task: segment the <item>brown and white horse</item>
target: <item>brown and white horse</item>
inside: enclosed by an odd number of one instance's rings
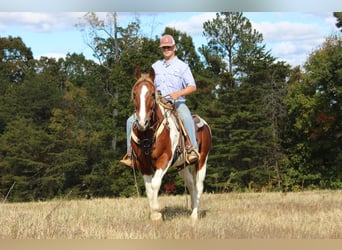
[[[178,123],[171,111],[164,106],[160,101],[154,83],[155,72],[152,68],[148,74],[141,74],[140,68],[136,68],[135,74],[136,82],[132,89],[132,97],[135,107],[135,114],[136,120],[131,133],[131,142],[134,158],[134,166],[142,173],[145,184],[146,192],[149,202],[151,212],[150,217],[153,220],[160,220],[162,217],[158,201],[158,193],[160,189],[163,177],[169,168],[184,165],[184,152],[179,152],[179,144],[183,137]],[[179,174],[183,179],[188,189],[191,196],[192,209],[191,218],[196,221],[198,217],[198,207],[201,196],[203,192],[203,183],[205,179],[208,155],[211,145],[211,132],[207,123],[200,117],[201,127],[196,126],[196,136],[199,148],[200,159],[195,165],[191,174],[187,167],[180,169]]]

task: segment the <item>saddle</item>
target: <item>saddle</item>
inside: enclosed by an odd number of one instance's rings
[[[181,119],[179,117],[174,104],[164,97],[160,95],[158,95],[158,100],[161,105],[166,109],[170,111],[175,122],[182,135],[179,140],[178,145],[178,151],[180,154],[187,150],[187,152],[194,151],[199,159],[200,155],[198,151],[193,147],[189,147],[185,145],[187,140],[190,141],[188,134]],[[202,119],[196,114],[192,114],[192,116],[195,126],[195,135],[197,140],[197,133],[200,128],[203,127],[204,123]]]
[[[192,117],[194,121],[195,127],[197,129],[202,128],[204,126],[204,122],[202,118],[198,115],[196,114],[192,114]]]

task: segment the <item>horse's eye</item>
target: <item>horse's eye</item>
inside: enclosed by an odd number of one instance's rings
[[[155,93],[152,93],[152,97],[155,98]]]
[[[137,94],[133,93],[133,99],[135,99],[136,95]]]

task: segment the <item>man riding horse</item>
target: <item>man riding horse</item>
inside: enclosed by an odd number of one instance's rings
[[[161,95],[165,97],[170,101],[174,103],[179,117],[183,124],[188,135],[186,138],[186,161],[188,164],[192,164],[198,161],[198,145],[196,141],[194,121],[193,121],[191,113],[185,102],[185,97],[196,91],[196,84],[188,64],[180,60],[175,54],[176,50],[176,46],[174,38],[170,35],[166,34],[160,40],[160,47],[164,58],[155,62],[152,66],[155,72],[155,78],[154,82],[157,90],[161,92]],[[134,167],[132,158],[131,139],[131,130],[136,118],[134,114],[128,118],[126,126],[127,138],[127,153],[120,162],[125,165],[130,167]]]

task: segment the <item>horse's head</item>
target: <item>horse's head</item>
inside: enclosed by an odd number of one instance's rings
[[[132,98],[135,106],[136,120],[136,124],[139,131],[145,131],[149,127],[150,123],[156,103],[156,90],[153,80],[154,82],[155,73],[152,67],[149,74],[141,74],[140,68],[136,68],[135,72],[135,76],[136,82],[132,90]]]

